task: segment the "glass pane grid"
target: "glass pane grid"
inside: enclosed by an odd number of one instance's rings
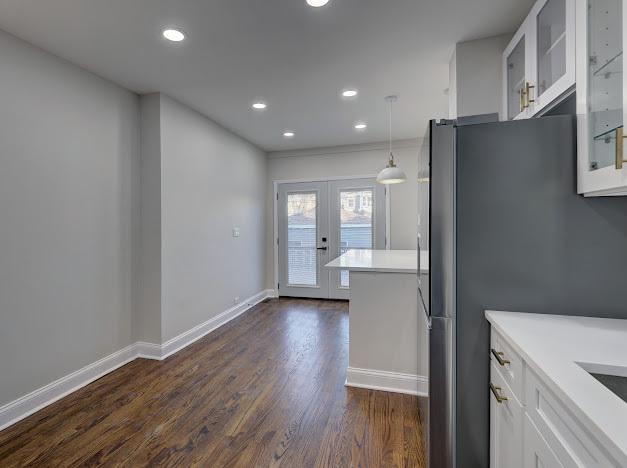
[[[374,191],[371,187],[364,189],[340,190],[340,255],[352,249],[370,249],[374,248],[374,225],[373,221]],[[340,288],[349,288],[349,272],[345,270],[340,272]]]
[[[288,193],[287,198],[287,228],[288,255],[287,262],[288,284],[295,286],[318,286],[318,266],[316,245],[317,233],[317,193],[311,192],[309,193]]]

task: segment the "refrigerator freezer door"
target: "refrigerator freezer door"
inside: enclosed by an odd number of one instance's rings
[[[429,468],[453,468],[455,464],[455,439],[454,392],[454,348],[455,319],[449,318],[433,317],[429,340],[430,345],[429,360],[429,413],[425,418],[429,423],[428,445]]]

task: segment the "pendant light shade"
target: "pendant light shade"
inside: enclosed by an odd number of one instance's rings
[[[387,167],[380,171],[377,177],[377,182],[384,185],[396,184],[405,182],[407,178],[404,172],[396,166],[392,166],[388,165]]]
[[[389,160],[386,168],[380,171],[377,177],[377,182],[386,185],[397,184],[405,182],[407,178],[404,172],[396,166],[393,153],[392,152],[392,105],[397,100],[397,96],[386,96],[385,101],[389,103]]]

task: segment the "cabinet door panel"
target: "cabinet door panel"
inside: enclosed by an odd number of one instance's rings
[[[523,465],[524,468],[563,468],[563,466],[559,461],[544,439],[542,437],[529,418],[525,414],[524,423]]]
[[[526,44],[525,42],[526,36],[523,34],[516,43],[512,50],[505,58],[506,66],[506,105],[507,119],[510,120],[514,119],[525,112],[522,94],[525,85],[526,77],[525,71],[526,65]]]
[[[623,129],[625,107],[624,102],[627,98],[625,94],[626,82],[624,71],[623,49],[625,40],[624,28],[626,13],[622,0],[583,0],[577,2],[576,26],[578,31],[576,52],[577,64],[578,169],[578,192],[588,195],[606,195],[627,194],[627,163],[623,162],[627,155],[624,150]]]
[[[493,362],[491,368],[491,382],[496,392],[496,396],[491,390],[490,403],[490,418],[491,468],[516,468],[521,467],[522,455],[522,423],[523,409]],[[506,397],[506,400],[498,401],[497,396]]]

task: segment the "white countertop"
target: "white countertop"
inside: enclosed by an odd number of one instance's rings
[[[627,376],[627,320],[608,319],[486,311],[486,318],[499,333],[509,340],[515,349],[535,372],[542,377],[560,399],[591,431],[606,446],[613,449],[620,462],[627,463],[627,404],[589,374],[577,363],[581,364],[590,372]]]
[[[352,249],[328,263],[326,267],[334,269],[340,269],[352,271],[364,271],[396,273],[417,273],[418,263],[417,250],[380,250],[358,249]],[[421,252],[421,257],[423,261],[421,265],[421,271],[428,271],[428,252]]]

